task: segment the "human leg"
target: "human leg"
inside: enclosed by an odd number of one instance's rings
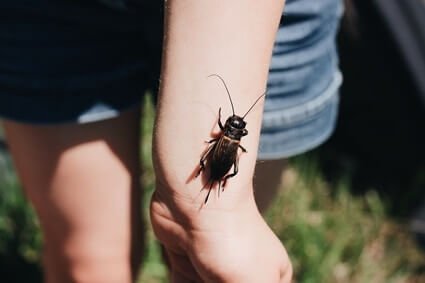
[[[16,168],[28,197],[34,206],[39,217],[44,236],[44,261],[46,283],[85,282],[130,282],[134,280],[141,260],[142,242],[142,232],[140,208],[141,198],[139,186],[140,169],[139,164],[139,110],[131,110],[124,113],[117,118],[83,125],[72,124],[48,126],[37,126],[9,121],[4,121],[4,127]]]
[[[284,171],[287,167],[287,159],[278,159],[276,160],[259,160],[256,165],[254,179],[254,191],[256,203],[258,208],[261,213],[264,213],[270,205],[278,193],[281,188],[282,184],[282,175]]]

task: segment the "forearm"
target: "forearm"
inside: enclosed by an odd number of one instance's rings
[[[243,115],[259,95],[265,91],[266,82],[273,43],[283,7],[283,0],[234,0],[230,1],[168,0],[166,10],[166,19],[164,57],[157,118],[154,136],[154,157],[157,176],[162,185],[171,190],[166,193],[191,203],[202,204],[205,195],[198,193],[204,184],[200,178],[187,182],[198,165],[201,154],[207,146],[203,141],[211,139],[211,133],[218,130],[217,122],[218,108],[222,108],[223,122],[232,112],[227,94],[221,82],[215,78],[206,78],[212,73],[218,74],[224,78],[232,96],[236,115]],[[254,170],[261,122],[262,100],[245,119],[249,135],[243,138],[241,143],[249,152],[240,156],[239,171],[237,176],[229,180],[225,190],[219,200],[225,207],[244,198],[252,198],[252,178]]]

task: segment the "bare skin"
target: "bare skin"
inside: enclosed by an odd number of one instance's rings
[[[207,181],[204,175],[193,179],[198,169],[200,156],[207,146],[203,141],[212,139],[208,135],[219,130],[217,123],[217,110],[222,107],[223,120],[232,114],[228,98],[220,82],[206,76],[216,72],[224,78],[232,95],[236,114],[243,114],[260,94],[264,92],[274,38],[283,6],[283,1],[196,1],[192,0],[184,1],[168,0],[166,12],[166,37],[161,85],[155,130],[153,155],[157,182],[157,188],[151,203],[151,218],[155,233],[164,246],[170,259],[172,282],[290,282],[292,272],[290,262],[283,246],[264,221],[259,212],[255,203],[252,183],[260,130],[262,101],[246,118],[249,135],[243,138],[241,144],[249,151],[240,155],[239,172],[235,177],[229,179],[219,198],[216,189],[211,194],[208,203],[204,205],[207,190],[200,191]]]
[[[139,268],[143,246],[143,239],[140,214],[139,161],[139,120],[140,114],[138,110],[132,110],[115,119],[84,125],[75,125],[37,126],[5,121],[4,126],[8,141],[15,165],[26,193],[34,206],[40,220],[45,240],[44,256],[45,278],[46,283],[133,282]]]
[[[283,173],[287,167],[287,159],[278,159],[274,160],[258,160],[255,168],[254,185],[254,190],[255,198],[257,206],[261,213],[263,213],[267,211],[280,189],[282,189],[282,177]]]

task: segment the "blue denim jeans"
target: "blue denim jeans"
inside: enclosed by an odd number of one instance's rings
[[[285,8],[275,43],[268,81],[268,92],[266,100],[259,151],[259,159],[276,159],[289,157],[310,150],[325,141],[331,134],[335,126],[338,103],[338,91],[342,81],[342,77],[338,67],[338,58],[336,46],[336,37],[343,8],[342,0],[287,0]]]

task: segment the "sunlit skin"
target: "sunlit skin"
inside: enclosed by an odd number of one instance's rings
[[[291,266],[284,247],[263,220],[255,204],[252,182],[256,160],[263,104],[261,100],[245,119],[250,134],[243,138],[243,147],[249,151],[240,158],[238,175],[227,180],[225,193],[219,195],[212,192],[207,204],[203,204],[208,191],[200,191],[206,181],[201,178],[190,179],[191,174],[199,168],[199,160],[205,148],[205,140],[221,131],[217,121],[217,109],[222,108],[222,117],[229,117],[233,114],[226,94],[222,86],[207,76],[218,72],[225,79],[235,105],[235,113],[245,112],[265,89],[271,52],[284,1],[178,1],[168,0],[166,26],[167,30],[160,93],[154,135],[154,164],[157,175],[157,186],[151,205],[151,217],[156,236],[163,244],[170,259],[172,282],[243,282],[290,282]]]
[[[129,283],[135,280],[140,265],[143,247],[143,232],[140,213],[141,195],[139,184],[140,168],[138,159],[140,110],[134,109],[124,113],[118,118],[85,125],[70,124],[64,125],[38,126],[7,121],[3,123],[9,146],[21,182],[39,217],[44,238],[43,259],[45,283],[91,282],[114,283],[118,282]]]

